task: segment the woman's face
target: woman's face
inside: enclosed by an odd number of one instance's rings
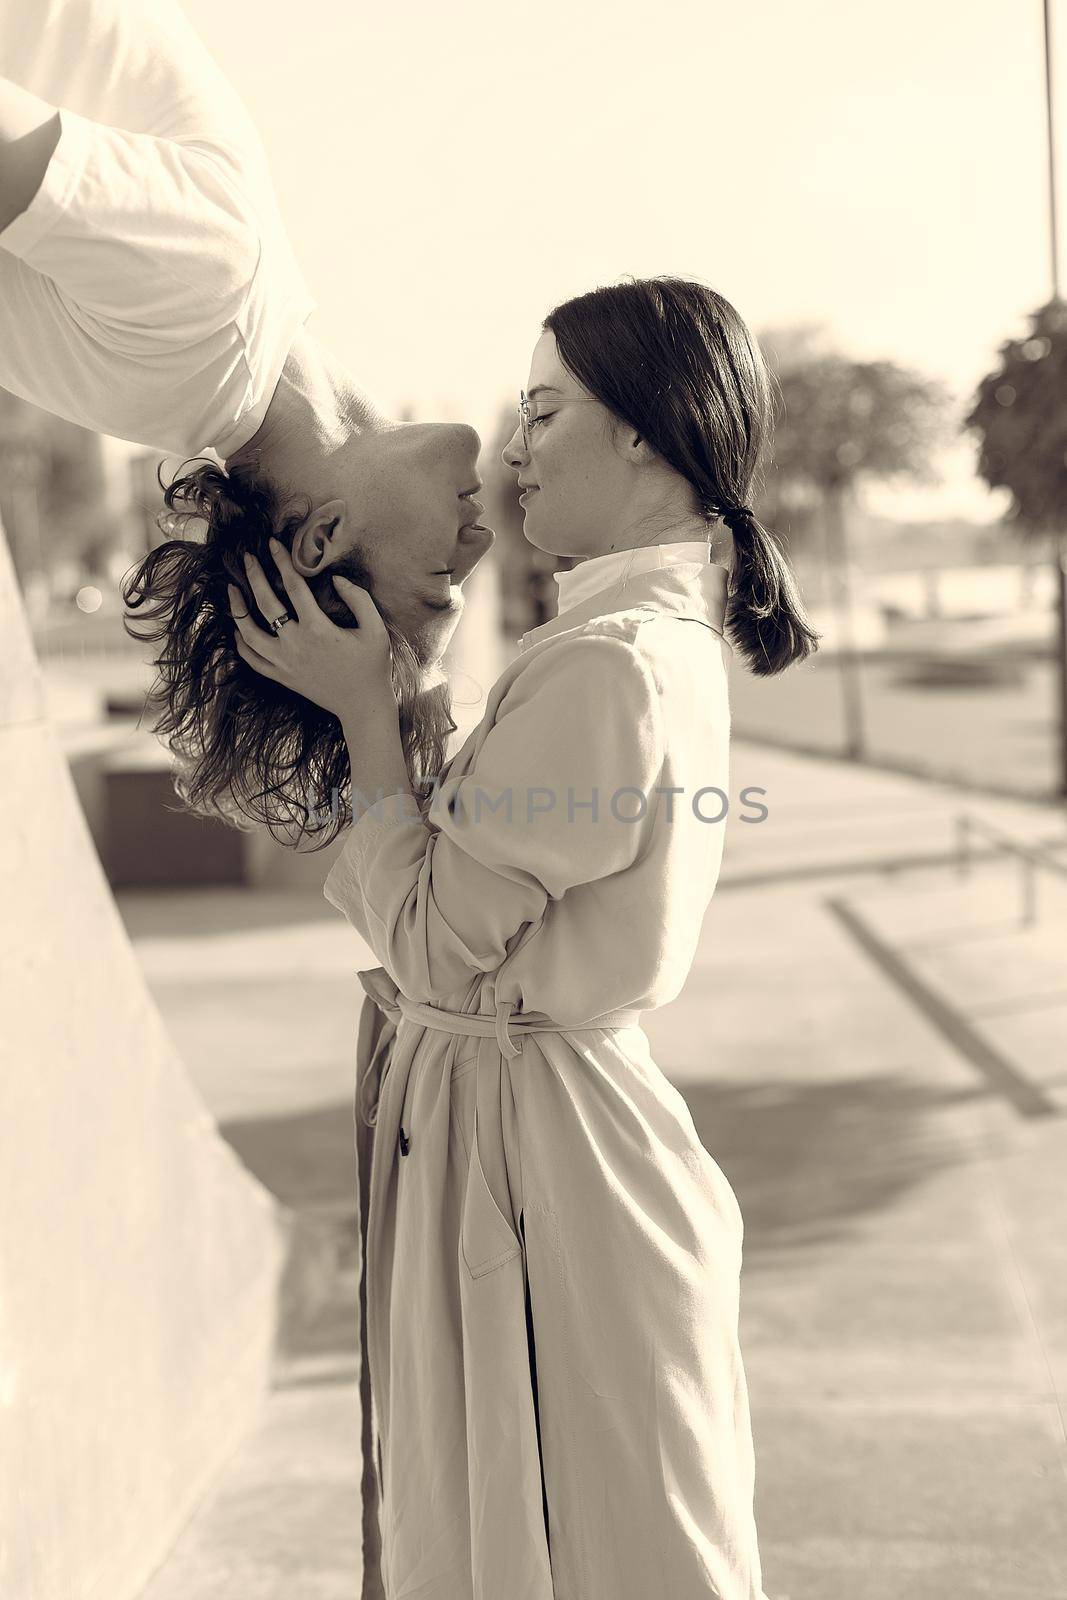
[[[517,471],[524,514],[524,535],[536,548],[564,557],[591,557],[618,548],[619,531],[628,523],[627,511],[635,488],[634,463],[626,455],[635,435],[579,384],[562,363],[553,332],[543,332],[533,352],[526,392],[529,404],[529,448],[523,442],[521,423],[501,454],[505,463]]]

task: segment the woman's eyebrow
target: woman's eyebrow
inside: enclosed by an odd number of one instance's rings
[[[543,393],[562,394],[562,391],[553,386],[547,385],[538,385],[528,391],[527,398],[532,399]]]

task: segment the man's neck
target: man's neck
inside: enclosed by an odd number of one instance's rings
[[[355,434],[380,426],[384,419],[371,400],[357,386],[340,362],[301,329],[291,348],[264,421],[251,440],[226,461],[227,470],[254,460],[285,494],[302,493],[319,499],[333,493],[331,461]]]

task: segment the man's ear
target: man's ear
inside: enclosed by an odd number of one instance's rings
[[[291,548],[291,559],[296,570],[307,579],[316,576],[336,561],[336,552],[344,532],[347,512],[346,501],[333,499],[315,508],[294,535]]]

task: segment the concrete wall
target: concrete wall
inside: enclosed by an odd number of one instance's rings
[[[62,752],[44,718],[40,678],[6,545],[0,535],[0,1465],[0,1594],[7,1600],[132,1600],[258,1414],[268,1378],[285,1236],[284,1216],[218,1135],[154,1009],[98,861]]]

